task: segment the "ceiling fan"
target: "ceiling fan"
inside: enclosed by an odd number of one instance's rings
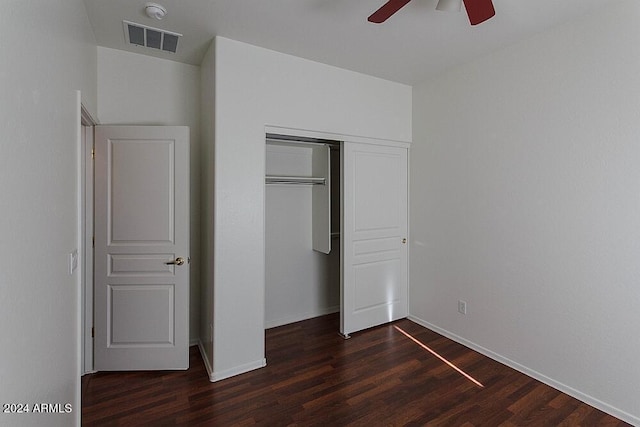
[[[439,0],[436,9],[441,10],[461,10],[462,1],[464,1],[465,6],[471,25],[477,25],[489,19],[495,15],[495,9],[491,0]],[[381,7],[370,16],[368,17],[368,21],[374,23],[383,23],[403,7],[412,0],[389,0]]]

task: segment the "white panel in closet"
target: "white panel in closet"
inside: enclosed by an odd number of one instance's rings
[[[325,177],[325,185],[314,185],[312,192],[312,221],[313,243],[313,249],[324,254],[329,254],[331,250],[331,185],[330,150],[328,146],[324,145],[320,145],[313,148],[312,163],[312,172],[314,177]]]

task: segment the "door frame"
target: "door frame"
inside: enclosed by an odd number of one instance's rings
[[[80,301],[81,311],[80,321],[81,341],[80,345],[81,351],[80,359],[81,363],[81,376],[93,372],[93,341],[92,337],[93,317],[93,191],[93,164],[92,157],[94,128],[98,123],[84,106],[80,104],[80,135],[79,158],[80,167],[79,174],[79,214],[80,218],[79,251],[81,261],[80,282]]]

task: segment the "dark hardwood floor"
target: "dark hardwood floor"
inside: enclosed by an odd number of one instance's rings
[[[355,334],[347,341],[338,336],[338,316],[330,315],[268,330],[266,334],[268,367],[210,384],[197,348],[191,347],[190,370],[177,372],[99,373],[83,377],[82,418],[85,426],[118,425],[141,426],[199,425],[328,426],[360,425],[375,426],[428,425],[442,426],[627,426],[623,422],[505,366],[407,320],[403,320]],[[481,383],[481,388],[399,331],[397,326]]]

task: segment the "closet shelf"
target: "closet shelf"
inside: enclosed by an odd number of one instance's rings
[[[305,185],[326,185],[326,178],[322,177],[314,177],[292,176],[281,176],[267,175],[265,179],[265,184],[282,184]]]

